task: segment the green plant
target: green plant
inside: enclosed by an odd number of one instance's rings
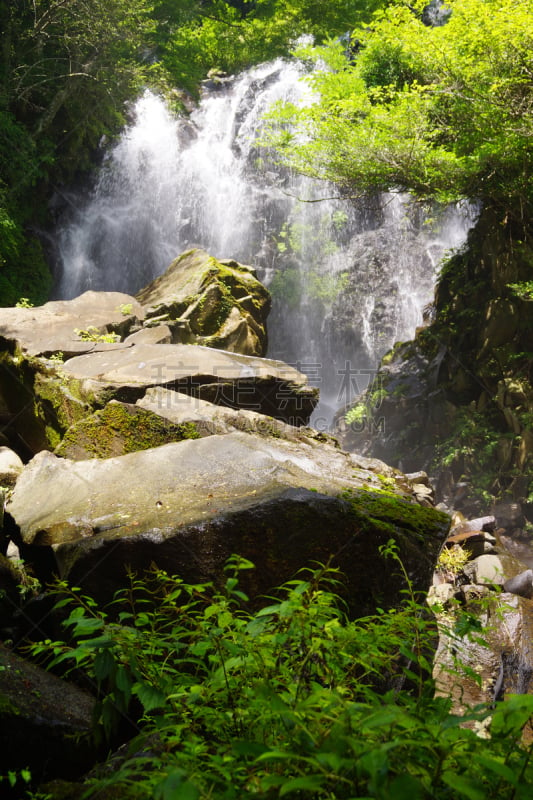
[[[357,404],[350,409],[348,411],[345,415],[345,420],[348,425],[354,424],[361,424],[364,420],[368,414],[368,407],[366,403],[362,402],[358,402]]]
[[[74,332],[82,341],[93,342],[114,343],[121,340],[119,334],[109,333],[101,334],[97,327],[92,326],[87,329],[75,329]]]
[[[454,578],[459,574],[471,557],[468,551],[458,544],[455,544],[451,547],[444,547],[440,554],[437,563],[437,569],[445,572],[449,574]]]
[[[457,480],[467,477],[471,483],[474,494],[485,502],[491,502],[501,489],[505,488],[510,476],[505,465],[501,465],[496,457],[499,444],[502,440],[513,439],[515,435],[498,429],[497,412],[490,413],[486,410],[482,413],[469,406],[460,408],[455,418],[452,430],[448,436],[437,443],[435,463],[451,469]]]
[[[519,283],[509,284],[508,283],[508,287],[514,295],[523,300],[533,300],[533,281],[527,281]]]
[[[38,578],[32,573],[31,567],[28,567],[23,559],[18,559],[13,562],[18,572],[19,578],[18,591],[23,599],[27,599],[32,596],[37,596],[42,590],[42,585]]]
[[[366,797],[383,800],[508,798],[526,800],[533,786],[531,750],[521,745],[521,729],[533,712],[533,697],[512,697],[493,709],[478,709],[467,717],[483,721],[492,712],[491,739],[481,740],[450,712],[450,701],[434,696],[429,657],[434,625],[413,591],[392,539],[381,551],[403,575],[406,585],[404,606],[354,621],[347,620],[336,594],[341,576],[328,565],[304,570],[254,612],[239,585],[239,575],[253,566],[238,556],[229,560],[223,585],[188,584],[157,569],[144,580],[131,576],[131,587],[119,593],[105,612],[79,590],[60,583],[58,607],[70,611],[64,623],[71,643],[48,641],[34,645],[34,654],[53,658],[52,666],[86,671],[95,683],[99,698],[95,722],[99,731],[110,736],[120,717],[127,714],[141,731],[103,776],[86,781],[84,798],[110,796],[120,788],[122,797],[168,799],[173,798],[237,800],[257,797],[332,800]]]
[[[127,316],[131,314],[133,309],[133,307],[132,303],[127,303],[119,305],[119,310],[122,315]]]
[[[397,484],[393,477],[384,475],[377,473],[376,476],[380,483],[382,489],[391,493],[395,495],[397,488]]]
[[[34,303],[30,301],[27,297],[21,297],[15,304],[16,309],[17,308],[30,308],[34,307]]]
[[[13,790],[16,786],[19,790],[23,785],[28,785],[31,781],[31,773],[29,769],[25,768],[18,770],[8,770],[5,775],[0,775],[0,785],[5,782]]]
[[[423,4],[388,3],[374,14],[371,23],[352,30],[352,41],[357,42],[357,56],[348,63],[344,43],[338,40],[315,50],[314,59],[325,61],[331,69],[313,72],[309,78],[318,95],[316,104],[298,108],[286,105],[279,111],[280,137],[269,142],[277,147],[289,165],[302,172],[339,183],[343,188],[358,192],[395,189],[414,192],[420,197],[442,201],[476,196],[485,203],[496,202],[507,209],[531,205],[533,196],[528,178],[531,166],[530,137],[531,86],[524,83],[524,64],[528,62],[532,42],[531,7],[529,0],[448,0],[446,24],[424,25]]]

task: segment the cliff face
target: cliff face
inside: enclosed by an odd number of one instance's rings
[[[343,426],[344,445],[383,458],[408,470],[427,468],[437,479],[440,496],[460,507],[464,484],[486,504],[489,498],[518,502],[522,513],[533,518],[533,479],[530,472],[533,459],[533,236],[529,220],[484,207],[463,251],[452,256],[443,269],[436,292],[433,323],[418,331],[414,341],[397,345],[383,360],[375,383],[350,423]]]

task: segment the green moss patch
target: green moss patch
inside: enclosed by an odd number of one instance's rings
[[[199,438],[200,434],[193,423],[175,424],[152,412],[132,405],[112,401],[103,409],[75,424],[68,430],[56,451],[57,454],[77,461],[89,458],[108,458],[160,446],[171,442]]]
[[[447,533],[450,523],[450,519],[447,514],[432,508],[425,507],[389,493],[364,490],[343,492],[343,499],[348,500],[351,506],[352,512],[364,529],[378,529],[393,536],[402,531],[414,535],[414,538],[422,543],[442,537]]]

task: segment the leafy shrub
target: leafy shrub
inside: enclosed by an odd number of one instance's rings
[[[445,547],[440,554],[437,563],[437,569],[449,574],[454,578],[460,573],[471,557],[468,551],[459,544],[456,544],[451,547]]]
[[[330,800],[376,798],[380,800],[530,798],[533,785],[530,750],[521,745],[521,730],[533,712],[533,696],[515,696],[493,709],[478,709],[467,718],[482,720],[492,713],[491,738],[482,740],[463,724],[465,719],[450,714],[449,700],[434,696],[427,653],[434,625],[407,587],[404,607],[354,621],[347,620],[335,593],[341,576],[328,566],[303,571],[255,614],[247,610],[248,600],[237,585],[240,570],[252,568],[251,563],[235,556],[229,561],[222,590],[210,584],[189,585],[156,569],[143,582],[132,575],[130,588],[119,593],[106,612],[79,591],[61,584],[59,606],[70,610],[65,624],[74,644],[47,641],[34,646],[35,655],[53,656],[52,665],[86,670],[98,690],[97,730],[110,736],[123,715],[131,719],[140,731],[122,756],[115,756],[109,768],[86,782],[83,797],[119,797],[193,800],[251,798],[287,798]],[[407,578],[392,542],[385,550]]]

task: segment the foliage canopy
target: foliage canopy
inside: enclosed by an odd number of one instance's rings
[[[302,110],[286,107],[276,113],[283,126],[274,141],[290,163],[306,173],[333,180],[358,191],[399,189],[411,191],[421,197],[434,197],[446,201],[467,197],[495,203],[525,214],[533,200],[531,180],[533,121],[533,11],[530,0],[450,0],[446,4],[450,12],[444,24],[430,25],[423,12],[424,3],[396,3],[375,13],[370,26],[355,29],[349,55],[338,41],[306,54],[324,61],[329,68],[315,71],[311,79],[320,99],[311,108]],[[298,125],[292,133],[287,122]]]

